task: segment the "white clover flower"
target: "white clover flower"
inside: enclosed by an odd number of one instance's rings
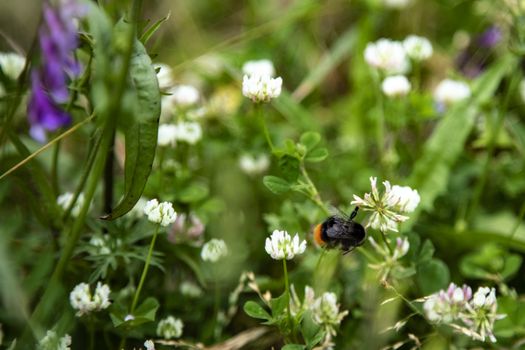
[[[89,285],[86,283],[81,283],[76,286],[70,294],[70,301],[72,308],[78,310],[76,314],[77,317],[87,314],[93,311],[99,311],[108,308],[111,303],[109,300],[110,289],[108,285],[99,283],[98,281],[94,296],[92,297]]]
[[[173,73],[171,68],[169,65],[162,63],[155,63],[153,65],[155,69],[158,69],[157,76],[158,83],[161,90],[166,90],[173,86],[175,83],[173,77]]]
[[[275,69],[273,64],[271,60],[265,59],[255,60],[248,61],[243,65],[242,70],[243,74],[250,76],[264,76],[273,77],[275,74]]]
[[[400,209],[399,205],[402,201],[398,193],[392,192],[391,184],[387,181],[382,182],[385,188],[384,194],[380,196],[376,184],[378,179],[372,176],[370,179],[372,189],[372,193],[366,193],[363,199],[356,195],[353,196],[355,200],[350,203],[363,208],[363,210],[372,212],[367,224],[366,227],[371,227],[379,230],[383,232],[392,231],[397,232],[397,224],[406,221],[409,217],[399,214]]]
[[[406,7],[413,1],[411,0],[383,0],[383,4],[387,7],[397,9],[401,9]]]
[[[295,255],[299,255],[305,252],[306,246],[306,239],[300,242],[298,234],[297,234],[292,238],[286,231],[274,230],[271,236],[266,239],[265,246],[265,250],[272,258],[276,260],[280,260],[284,259],[291,260]]]
[[[68,209],[71,204],[73,200],[74,194],[70,192],[66,192],[66,193],[60,195],[57,199],[57,204],[65,211]],[[83,205],[85,200],[84,194],[80,193],[78,197],[76,202],[71,211],[71,215],[74,217],[78,216]]]
[[[464,311],[466,306],[472,295],[472,291],[470,287],[466,285],[459,287],[452,283],[451,283],[446,291],[442,290],[426,298],[423,307],[426,316],[431,322],[440,323],[451,323]]]
[[[276,98],[281,94],[282,84],[282,77],[274,78],[269,77],[271,76],[252,76],[244,75],[243,80],[242,88],[242,92],[244,96],[250,98],[253,102],[257,103],[262,102],[269,102],[271,99]]]
[[[220,258],[224,257],[228,254],[228,250],[225,241],[218,239],[212,239],[204,244],[201,251],[201,257],[204,261],[217,262]]]
[[[174,124],[160,124],[158,130],[158,135],[157,144],[160,146],[170,146],[174,147],[176,143],[177,139],[177,135],[178,129],[176,125]]]
[[[239,161],[239,165],[242,171],[249,175],[254,175],[259,174],[265,172],[268,168],[270,164],[269,157],[265,154],[261,154],[257,156],[247,155],[249,154],[245,154],[240,157]]]
[[[178,107],[182,107],[183,108],[191,106],[197,103],[200,97],[200,93],[194,86],[188,85],[178,85],[169,90],[168,93],[170,93],[169,100],[172,104]]]
[[[413,190],[408,186],[403,186],[393,185],[391,191],[391,195],[389,198],[390,202],[389,204],[394,207],[401,212],[405,213],[409,213],[414,211],[418,205],[420,201],[420,197],[417,190]]]
[[[160,225],[166,227],[176,221],[177,215],[173,208],[172,203],[168,202],[163,202],[159,204],[158,199],[152,199],[145,204],[144,210],[144,214],[147,215],[149,221],[155,223],[159,223]]]
[[[424,37],[414,35],[410,35],[403,41],[403,45],[407,55],[415,61],[422,61],[427,59],[431,57],[433,53],[432,45],[428,39]]]
[[[384,94],[389,97],[400,97],[405,96],[409,93],[411,89],[411,85],[408,79],[403,75],[396,75],[390,76],[385,78],[382,83],[381,87]]]
[[[467,327],[467,331],[462,327],[457,327],[455,328],[476,340],[485,341],[487,337],[489,341],[496,342],[496,339],[493,333],[494,322],[507,316],[505,315],[497,314],[497,302],[495,288],[479,287],[472,299],[466,306],[466,311],[460,315],[460,318]]]
[[[176,140],[179,141],[186,142],[192,145],[196,144],[202,137],[202,129],[199,123],[195,122],[179,122],[176,126]]]
[[[335,294],[330,292],[325,292],[320,298],[316,299],[311,308],[313,320],[318,324],[324,327],[328,334],[334,336],[336,335],[335,328],[339,325],[342,320],[348,313],[348,311],[339,312],[339,305],[337,302],[337,298]]]
[[[178,338],[182,336],[183,330],[183,322],[179,319],[172,316],[168,316],[168,317],[160,321],[158,324],[156,332],[157,332],[157,335],[162,337],[165,339],[169,339]]]
[[[55,332],[51,330],[48,330],[43,338],[39,342],[38,346],[38,350],[69,350],[72,343],[71,338],[68,334],[64,335],[63,337],[59,338]]]
[[[465,100],[471,96],[471,91],[469,86],[465,82],[457,81],[449,79],[445,79],[439,83],[434,92],[434,98],[437,102],[448,106],[459,101]]]
[[[144,343],[145,349],[148,350],[155,350],[154,342],[151,340],[146,340]]]
[[[409,62],[405,51],[403,47],[402,43],[388,39],[381,39],[376,42],[367,44],[367,46],[364,52],[365,60],[371,67],[382,70],[387,74],[401,74],[407,72],[409,69]]]
[[[25,65],[26,61],[25,57],[24,57],[16,53],[9,52],[11,53],[0,53],[0,67],[3,73],[12,80],[16,80],[20,75]]]

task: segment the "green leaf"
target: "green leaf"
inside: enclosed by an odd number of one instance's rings
[[[264,176],[263,181],[264,185],[271,191],[276,194],[281,194],[286,192],[290,190],[290,184],[285,180],[281,178],[274,176]]]
[[[429,295],[441,289],[446,287],[449,282],[450,278],[450,274],[447,265],[441,261],[436,259],[432,259],[419,264],[417,268],[417,272],[416,279],[419,287],[424,295]]]
[[[446,191],[451,168],[463,151],[465,142],[472,129],[476,117],[479,113],[480,106],[488,101],[493,95],[503,77],[509,72],[513,71],[517,61],[511,56],[504,56],[473,83],[473,98],[465,102],[452,107],[441,120],[428,140],[425,144],[421,158],[417,161],[409,181],[411,187],[418,190],[422,201],[415,212],[411,214],[411,220],[403,225],[408,230],[422,210],[430,210],[433,206],[434,201],[438,196]]]
[[[253,301],[248,301],[244,304],[243,308],[246,314],[253,318],[260,319],[269,320],[272,318],[270,314],[261,306],[257,303]]]
[[[310,131],[309,132],[303,133],[300,138],[300,143],[304,145],[308,151],[312,150],[314,147],[318,145],[321,140],[321,136],[319,133]]]
[[[309,310],[304,313],[303,318],[301,325],[301,332],[306,343],[308,349],[312,348],[320,342],[324,337],[325,333],[319,325],[313,321],[312,316],[312,312]]]
[[[139,41],[135,41],[134,50],[130,65],[130,74],[136,98],[136,106],[131,120],[120,120],[126,131],[126,136],[125,196],[113,211],[102,218],[112,220],[124,215],[133,208],[141,196],[149,176],[155,156],[157,143],[158,125],[160,113],[160,94],[156,74],[145,48]]]
[[[299,166],[300,168],[300,162],[297,158],[287,155],[283,155],[279,160],[279,167],[282,174],[286,181],[292,183],[296,181],[299,176],[300,171]]]
[[[280,349],[283,350],[304,350],[305,348],[305,346],[300,344],[286,344],[285,346]]]
[[[270,306],[272,311],[272,315],[274,318],[278,318],[285,313],[285,311],[287,308],[289,302],[289,298],[287,293],[285,292],[280,296],[276,298],[271,299],[270,302]]]
[[[148,41],[164,22],[168,20],[171,14],[171,12],[169,12],[167,16],[162,18],[158,20],[149,27],[141,36],[139,40],[145,45]]]
[[[128,315],[127,309],[120,305],[116,305],[112,306],[112,310],[110,313],[110,317],[115,327],[133,328],[145,323],[155,321],[156,313],[159,307],[159,303],[155,298],[149,297],[138,307],[132,315],[134,317],[131,319],[126,321],[125,319]]]
[[[310,162],[320,162],[327,158],[329,154],[327,149],[325,148],[317,148],[307,154],[305,158],[305,161]]]

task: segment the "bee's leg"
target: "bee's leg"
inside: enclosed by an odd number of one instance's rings
[[[354,210],[350,216],[350,220],[352,220],[357,214],[359,209],[360,208],[356,206]]]
[[[345,255],[353,251],[356,247],[357,246],[353,246],[351,247],[346,247],[342,248],[343,252],[343,255]]]

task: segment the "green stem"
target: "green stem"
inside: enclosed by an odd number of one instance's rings
[[[61,142],[59,141],[55,143],[53,151],[52,163],[51,174],[51,185],[54,192],[55,196],[58,196],[60,194],[60,190],[58,184],[58,168],[59,156],[60,146]]]
[[[264,107],[260,105],[256,105],[255,107],[257,116],[258,116],[260,124],[267,142],[270,148],[272,153],[274,152],[274,146],[270,136],[269,131],[266,124],[265,111]]]
[[[384,232],[381,230],[380,229],[381,236],[391,256],[393,255],[393,253],[392,248],[391,248],[389,243]]]
[[[135,293],[132,304],[131,305],[130,312],[132,315],[135,310],[140,294],[142,288],[148,271],[156,239],[157,236],[159,231],[160,225],[161,224],[158,224],[155,231],[151,241],[148,253],[144,267],[142,273],[139,284]]]
[[[285,290],[287,297],[287,311],[288,323],[290,327],[290,332],[293,336],[294,334],[294,327],[290,306],[291,295],[290,291],[289,282],[288,276],[286,259],[282,259],[283,261],[284,280],[285,284]]]

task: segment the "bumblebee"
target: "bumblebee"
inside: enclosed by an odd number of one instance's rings
[[[362,245],[366,238],[366,231],[362,225],[353,221],[358,212],[359,207],[356,207],[350,216],[346,217],[339,215],[335,215],[328,218],[322,223],[317,225],[314,229],[314,239],[317,244],[329,248],[334,248],[340,245],[343,254],[347,254],[357,247]]]

